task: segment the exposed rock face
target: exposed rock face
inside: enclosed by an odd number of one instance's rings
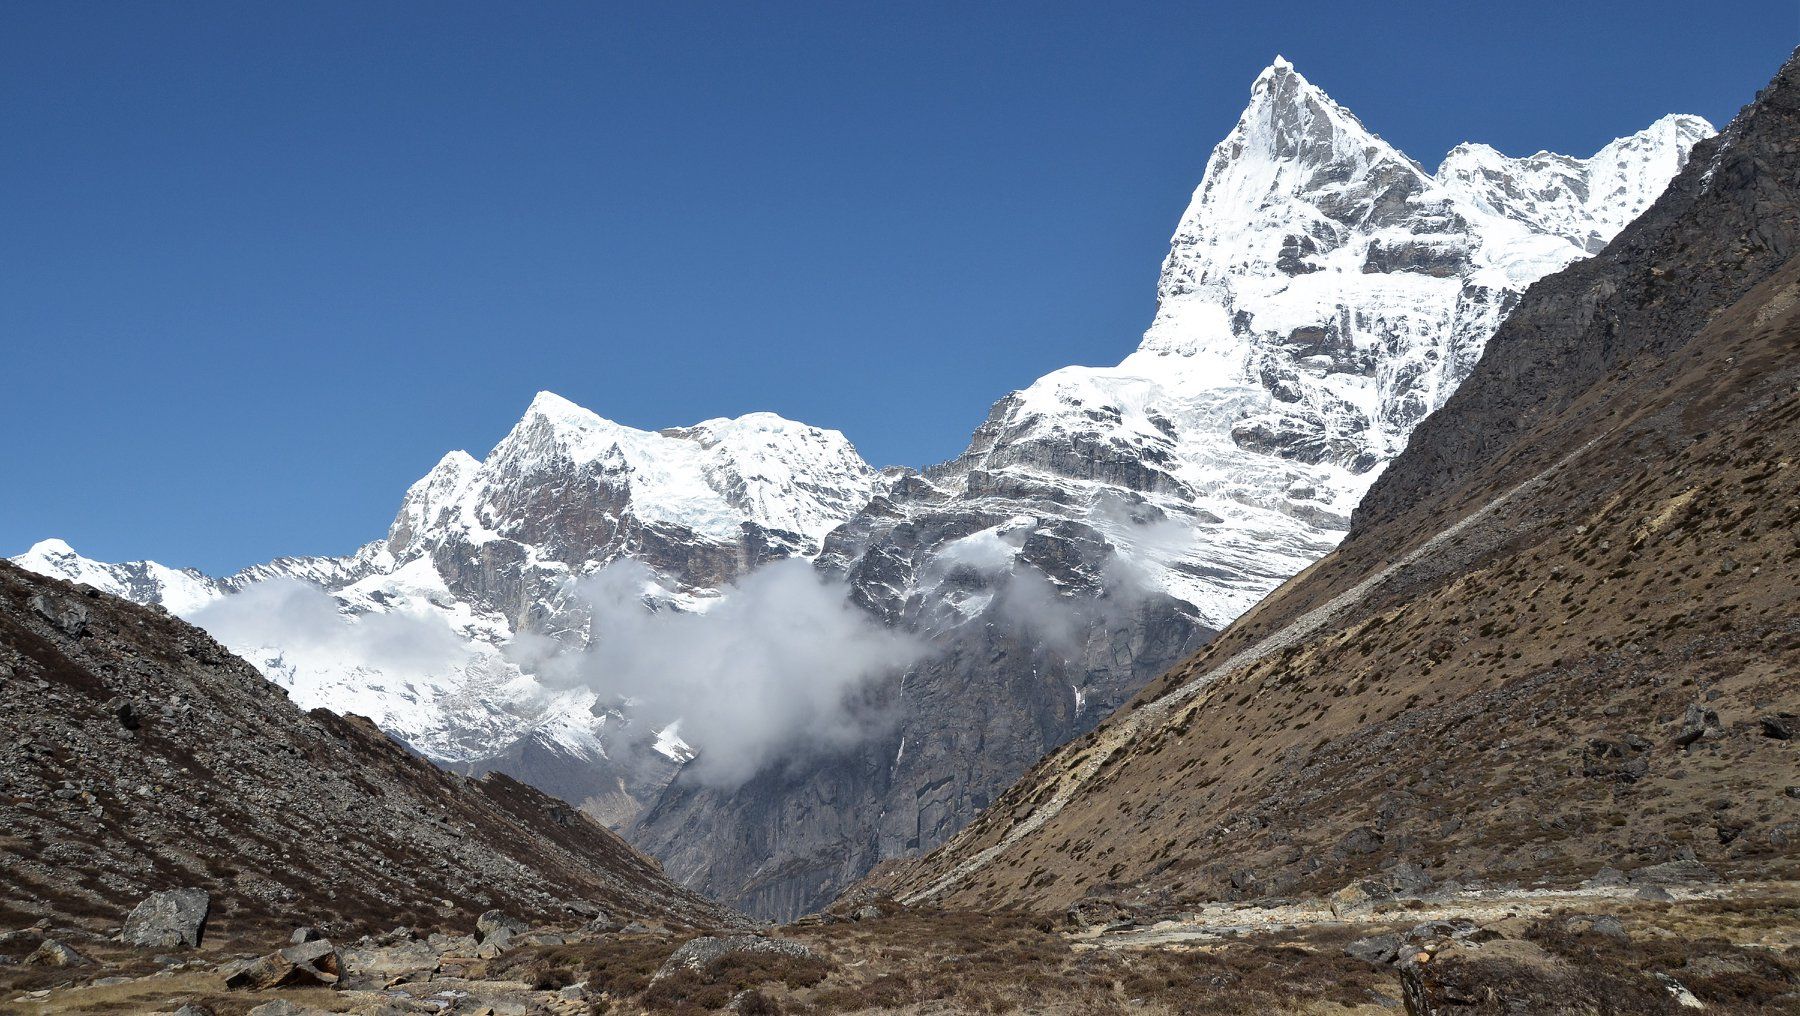
[[[1,754],[0,861],[0,914],[8,926],[110,912],[125,920],[127,941],[158,947],[197,944],[207,914],[240,933],[265,925],[285,937],[297,918],[346,927],[392,927],[413,912],[469,922],[498,901],[530,917],[560,914],[565,899],[588,900],[620,914],[709,924],[720,915],[712,905],[667,881],[653,863],[574,810],[502,775],[468,781],[409,754],[363,719],[297,709],[281,690],[199,630],[161,612],[0,563],[0,737],[10,748]],[[47,602],[59,616],[80,605],[88,620],[78,636],[64,633],[31,604]],[[134,704],[132,724],[121,722],[121,702]]]
[[[1796,580],[1800,363],[1800,61],[1792,61],[1716,141],[1702,145],[1667,193],[1599,255],[1531,287],[1464,387],[1419,429],[1358,511],[1356,528],[1337,550],[1265,600],[1092,733],[1053,753],[946,846],[861,888],[916,902],[1056,908],[1117,883],[1183,900],[1317,894],[1416,865],[1439,881],[1504,878],[1579,881],[1603,865],[1618,865],[1652,888],[1675,863],[1684,882],[1718,875],[1784,879],[1800,869],[1800,854],[1780,827],[1790,756],[1757,719],[1800,708],[1791,675],[1800,658],[1800,629],[1788,607]]]

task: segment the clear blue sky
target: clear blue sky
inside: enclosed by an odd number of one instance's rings
[[[955,455],[995,398],[1062,364],[1114,362],[1132,348],[1151,314],[1157,263],[1212,145],[1231,127],[1256,73],[1279,51],[1377,131],[1429,166],[1459,140],[1483,140],[1515,155],[1546,148],[1583,155],[1669,111],[1697,112],[1722,125],[1800,40],[1800,4],[1747,2],[1710,14],[1685,3],[1142,4],[982,3],[116,3],[0,1],[0,360],[6,432],[0,447],[0,554],[58,534],[97,558],[149,558],[221,572],[281,553],[340,553],[382,533],[405,487],[451,447],[484,454],[543,387],[628,424],[655,428],[762,409],[846,432],[871,462],[921,465]]]

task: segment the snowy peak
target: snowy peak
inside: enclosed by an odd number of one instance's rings
[[[754,413],[733,419],[712,419],[692,426],[646,431],[616,423],[547,391],[536,396],[522,419],[466,483],[476,494],[497,486],[516,488],[546,476],[565,478],[574,471],[592,479],[595,494],[612,506],[626,508],[640,522],[678,527],[714,540],[737,541],[745,523],[799,535],[814,543],[867,502],[876,476],[841,432],[809,426],[769,413]],[[467,464],[459,462],[426,481],[445,491],[461,488]],[[505,511],[481,513],[497,529],[504,532]]]
[[[180,615],[188,614],[223,594],[220,583],[192,569],[176,570],[151,561],[104,563],[84,557],[63,540],[51,538],[39,542],[11,561],[33,572],[91,586],[104,592],[141,602],[158,603],[171,612]]]
[[[1360,120],[1301,74],[1291,63],[1279,57],[1253,81],[1250,100],[1233,131],[1215,149],[1213,161],[1229,163],[1244,160],[1297,163],[1315,170],[1331,166],[1361,166],[1384,161],[1395,162],[1422,179],[1424,174],[1401,154],[1367,129]],[[1285,182],[1293,186],[1302,178],[1290,177]]]
[[[1672,114],[1634,134],[1614,140],[1587,160],[1544,151],[1522,158],[1507,157],[1486,144],[1461,144],[1448,153],[1435,176],[1438,183],[1489,213],[1520,222],[1538,232],[1558,236],[1589,253],[1597,252],[1628,223],[1646,210],[1686,160],[1694,145],[1715,133],[1711,124],[1699,116]]]

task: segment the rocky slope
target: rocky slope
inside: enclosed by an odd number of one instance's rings
[[[404,751],[364,718],[296,707],[284,692],[203,632],[162,612],[0,562],[0,737],[9,747],[0,765],[0,923],[14,928],[42,920],[103,935],[151,891],[194,886],[211,894],[210,928],[221,937],[281,932],[303,923],[376,931],[402,922],[472,925],[477,914],[497,905],[538,919],[567,915],[571,903],[647,919],[713,923],[723,918],[714,905],[668,881],[655,864],[575,809],[504,776],[456,777]]]
[[[1480,145],[1457,148],[1435,176],[1379,138],[1281,59],[1258,77],[1240,122],[1215,150],[1163,263],[1157,314],[1138,351],[1114,368],[1067,367],[998,402],[962,457],[919,474],[892,475],[867,509],[826,537],[819,567],[848,581],[858,601],[890,624],[929,634],[938,651],[881,692],[897,719],[892,730],[855,753],[787,767],[725,791],[678,781],[628,832],[684,880],[756,914],[794,917],[876,863],[939,845],[1042,752],[1081,732],[1343,537],[1352,507],[1425,414],[1441,405],[1472,367],[1493,330],[1530,282],[1583,256],[1646,207],[1711,126],[1695,117],[1671,116],[1585,160],[1544,153],[1510,160]]]
[[[1800,820],[1794,743],[1800,635],[1790,604],[1800,561],[1800,479],[1794,468],[1800,407],[1800,60],[1792,61],[1719,138],[1702,143],[1666,193],[1597,256],[1534,285],[1496,335],[1470,379],[1423,426],[1359,508],[1350,537],[1089,735],[1050,755],[946,846],[875,881],[904,900],[1011,906],[1184,906],[1194,901],[1328,893],[1354,880],[1343,905],[1436,883],[1572,884],[1606,865],[1638,878],[1789,878],[1800,872]]]

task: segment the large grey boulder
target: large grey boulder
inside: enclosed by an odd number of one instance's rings
[[[198,888],[183,888],[153,893],[138,905],[125,920],[123,938],[129,944],[147,948],[166,949],[181,946],[192,948],[198,947],[202,939],[210,907],[210,893]]]
[[[797,942],[747,935],[722,937],[707,936],[693,939],[679,947],[658,970],[652,978],[653,983],[683,970],[701,971],[727,956],[747,954],[767,954],[784,956],[796,959],[817,960],[818,956],[809,948]]]

